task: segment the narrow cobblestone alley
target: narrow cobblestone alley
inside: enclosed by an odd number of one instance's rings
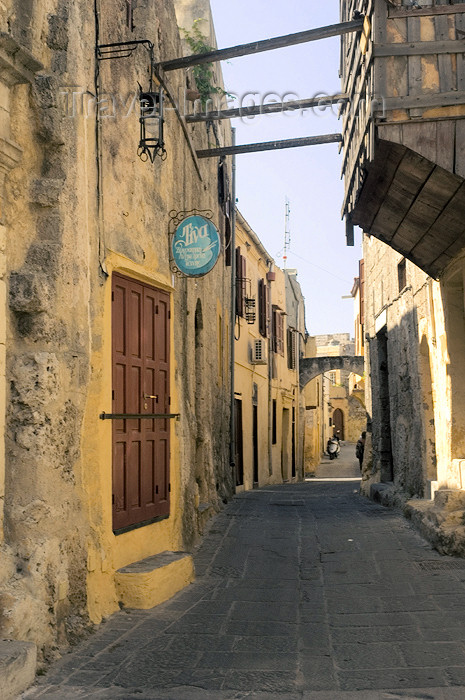
[[[197,581],[170,601],[150,611],[122,611],[111,618],[90,639],[60,660],[23,698],[77,698],[193,700],[255,697],[270,700],[358,698],[365,700],[388,698],[457,699],[465,697],[465,567],[462,561],[444,557],[433,551],[398,513],[375,504],[358,495],[358,482],[347,480],[357,476],[358,465],[353,457],[353,445],[346,445],[339,461],[322,463],[315,479],[303,483],[269,487],[238,495],[214,521],[196,555]]]

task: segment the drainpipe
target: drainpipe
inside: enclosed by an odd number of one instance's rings
[[[267,273],[268,307],[267,311],[268,337],[268,448],[269,476],[271,477],[273,473],[272,435],[272,422],[273,418],[272,403],[272,387],[273,367],[272,344],[272,316],[271,275]],[[268,272],[271,273],[273,264],[272,261],[267,261],[269,269]]]
[[[230,417],[230,465],[232,469],[233,479],[233,490],[235,491],[236,480],[235,469],[236,444],[235,435],[236,426],[235,423],[235,333],[236,311],[235,305],[236,301],[236,257],[235,253],[236,231],[236,156],[232,155],[232,202],[231,225],[231,237],[230,241],[231,251],[231,291],[230,344],[230,385],[231,394]],[[232,146],[236,145],[236,129],[232,127]]]
[[[296,365],[296,422],[294,428],[296,432],[295,440],[296,446],[296,459],[298,462],[300,472],[303,479],[305,470],[303,463],[304,456],[303,453],[303,445],[301,445],[301,433],[300,426],[301,417],[300,410],[301,398],[300,375],[300,311],[300,301],[296,299],[297,303],[297,326],[296,355],[295,359]]]

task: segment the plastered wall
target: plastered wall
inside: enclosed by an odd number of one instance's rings
[[[223,236],[225,217],[218,201],[217,160],[206,160],[197,166],[175,111],[167,104],[165,131],[167,159],[145,164],[137,156],[139,129],[136,96],[139,84],[148,88],[147,52],[141,47],[129,58],[95,64],[95,37],[102,43],[148,39],[154,43],[155,59],[176,57],[182,50],[173,2],[137,2],[133,32],[125,23],[125,3],[106,0],[93,4],[43,0],[10,2],[0,17],[2,31],[9,32],[43,65],[32,82],[12,87],[9,104],[2,91],[0,107],[11,116],[11,138],[22,150],[21,162],[8,173],[5,184],[0,245],[0,262],[7,308],[5,330],[0,329],[0,350],[6,347],[6,400],[9,407],[5,429],[5,478],[3,566],[0,581],[0,618],[3,635],[37,642],[46,660],[119,607],[113,576],[119,567],[165,550],[189,548],[196,542],[207,520],[231,496],[233,487],[228,455],[230,386],[227,372],[219,383],[216,322],[218,309],[230,309],[230,271],[222,254],[213,272],[203,279],[181,279],[172,272],[169,256],[170,211],[208,210]],[[171,297],[171,410],[181,418],[171,423],[171,512],[168,520],[114,536],[111,517],[112,422],[99,420],[100,412],[111,412],[111,276],[115,271],[165,290]],[[208,137],[204,124],[188,128],[193,147],[207,147]],[[179,94],[187,85],[182,71],[169,77],[172,94]],[[219,129],[217,138],[228,143],[229,124]],[[225,363],[228,343],[226,325],[222,328]],[[196,327],[196,310],[201,309],[202,327]]]

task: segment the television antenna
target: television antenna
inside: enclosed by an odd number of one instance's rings
[[[283,266],[285,270],[286,268],[287,260],[288,256],[288,252],[290,248],[291,237],[290,226],[290,201],[286,195],[285,202],[285,237],[283,259]]]

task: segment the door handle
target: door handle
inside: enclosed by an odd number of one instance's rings
[[[158,395],[150,395],[144,394],[144,399],[152,399],[158,401]]]

